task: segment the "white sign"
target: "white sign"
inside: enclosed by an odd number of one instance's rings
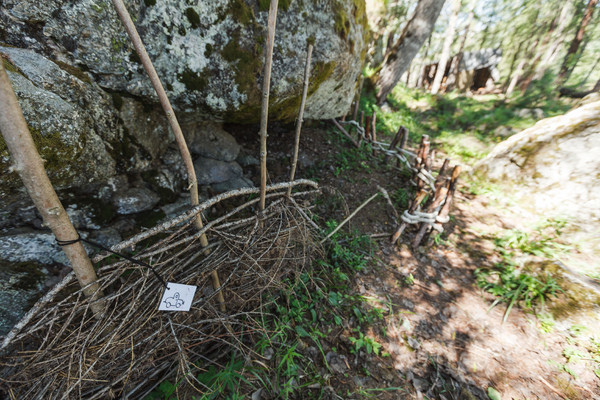
[[[162,297],[159,307],[159,311],[189,311],[192,304],[195,292],[196,292],[197,286],[180,284],[168,282],[167,287]]]

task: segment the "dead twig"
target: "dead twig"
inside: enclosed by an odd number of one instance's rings
[[[374,199],[379,195],[379,191],[372,196],[364,202],[356,209],[344,220],[331,232],[323,239],[321,240],[321,244],[331,237],[349,221],[363,208]]]
[[[265,209],[265,200],[267,173],[267,167],[266,163],[267,157],[267,135],[268,113],[270,86],[271,73],[276,22],[277,16],[278,0],[271,0],[268,17],[267,35],[265,61],[263,77],[262,94],[261,119],[259,135],[260,135],[260,200],[259,208],[261,212]]]
[[[307,56],[304,74],[304,80],[301,103],[297,120],[295,139],[294,152],[292,161],[292,165],[290,175],[290,181],[294,180],[297,163],[299,148],[299,144],[304,112],[309,81],[310,73],[310,65],[313,47],[313,44],[309,44],[307,51]],[[288,196],[290,196],[292,187],[290,186],[288,190]]]
[[[334,119],[331,120],[338,129],[353,143],[356,148],[360,147],[358,143],[354,138],[352,138],[350,134]]]

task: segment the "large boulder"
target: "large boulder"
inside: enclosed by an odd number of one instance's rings
[[[498,144],[488,156],[476,165],[475,172],[484,176],[490,181],[500,183],[516,197],[520,204],[527,206],[542,217],[564,217],[574,219],[586,226],[596,229],[600,218],[600,137],[600,100],[578,107],[564,115],[545,119],[540,121],[532,127],[521,132]]]
[[[197,3],[184,0],[144,1],[128,2],[128,8],[176,110],[202,116],[206,118],[250,122],[259,120],[261,78],[263,66],[268,1],[244,0],[216,0]],[[309,92],[305,116],[314,119],[337,117],[347,112],[356,88],[356,83],[365,54],[367,26],[364,0],[306,1],[280,1],[271,83],[271,118],[293,120],[299,105],[307,42],[315,41]],[[147,102],[157,102],[154,92],[122,26],[109,1],[85,0],[63,1],[5,0],[0,11],[0,40],[18,47],[25,47],[46,54],[68,66],[89,72],[88,76],[105,89],[140,98]]]

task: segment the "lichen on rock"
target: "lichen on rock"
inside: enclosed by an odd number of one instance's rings
[[[176,110],[201,114],[206,119],[257,122],[259,117],[254,111],[260,107],[260,92],[263,64],[268,2],[253,0],[219,0],[191,4],[185,0],[151,1],[129,3],[128,8]],[[315,119],[337,117],[347,112],[355,91],[366,43],[367,29],[364,0],[306,1],[279,1],[279,7],[271,85],[273,105],[285,110],[279,114],[275,109],[271,119],[290,119],[287,105],[294,104],[301,92],[306,43],[310,39],[315,42],[314,65],[334,63],[334,68],[310,95],[307,101],[306,117]],[[79,0],[71,2],[53,0],[41,3],[31,0],[5,0],[1,12],[16,23],[11,26],[1,26],[9,43],[18,45],[27,42],[20,25],[36,22],[42,27],[44,40],[33,39],[36,50],[51,53],[61,60],[61,68],[71,71],[86,82],[92,75],[99,85],[112,91],[127,93],[153,103],[157,100],[152,88],[110,3],[106,1]]]

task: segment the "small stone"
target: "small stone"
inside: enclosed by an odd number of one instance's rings
[[[267,360],[271,360],[274,354],[274,349],[270,347],[269,347],[267,348],[266,348],[263,354],[263,357]]]
[[[194,162],[194,167],[198,184],[205,185],[225,182],[242,176],[243,172],[241,167],[238,163],[221,161],[204,157],[198,157]]]
[[[153,209],[155,205],[159,202],[160,198],[158,195],[149,189],[145,188],[130,188],[123,192],[117,193],[112,197],[112,203],[115,207],[118,214],[125,215],[133,214]]]
[[[239,189],[244,188],[249,188],[254,187],[254,183],[250,180],[242,176],[237,178],[231,179],[227,181],[210,185],[215,192],[220,193]]]
[[[236,160],[241,148],[233,136],[224,130],[220,123],[209,121],[191,121],[183,124],[182,129],[186,134],[190,151],[194,154],[213,159],[229,162]]]
[[[239,164],[244,168],[251,166],[256,166],[260,165],[260,161],[256,158],[248,154],[242,153],[240,153],[235,161]]]
[[[421,343],[417,340],[411,337],[409,337],[408,336],[407,341],[409,345],[412,349],[417,350],[421,347]]]
[[[259,388],[259,389],[252,393],[251,398],[253,400],[261,400],[263,391],[263,388]]]
[[[106,247],[111,247],[118,243],[122,240],[121,236],[117,230],[113,228],[106,228],[101,230],[90,232],[90,239]]]

